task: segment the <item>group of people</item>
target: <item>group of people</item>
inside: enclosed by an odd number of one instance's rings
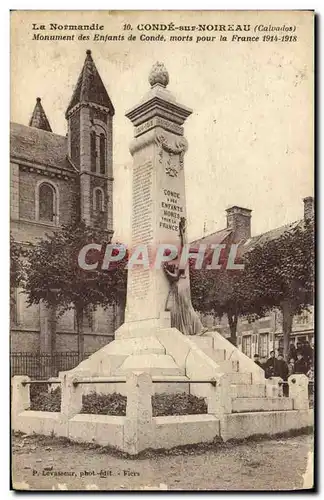
[[[288,356],[289,363],[285,361],[282,350],[278,348],[277,355],[274,350],[272,350],[268,359],[265,357],[261,357],[257,354],[254,355],[254,360],[265,372],[265,378],[276,377],[281,377],[285,382],[291,374],[305,374],[311,379],[313,379],[313,350],[308,342],[303,343],[297,342],[297,349],[293,343],[290,344]]]

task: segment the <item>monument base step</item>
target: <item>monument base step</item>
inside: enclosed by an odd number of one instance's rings
[[[234,413],[226,416],[221,423],[221,430],[220,435],[224,441],[231,439],[244,439],[250,436],[261,435],[273,435],[299,429],[312,427],[314,420],[313,409],[308,410],[273,411],[248,412]]]
[[[213,351],[213,338],[209,336],[204,336],[206,335],[202,336],[191,336],[189,337],[197,346],[203,350],[208,349],[212,349]]]
[[[231,372],[239,372],[239,362],[237,361],[226,360],[224,361],[217,361],[218,366],[219,366],[221,371],[226,373]]]
[[[147,372],[152,376],[185,375],[185,370],[178,367],[173,358],[169,355],[154,354],[150,353],[148,354],[132,355],[128,356],[122,364],[116,371],[116,375],[123,375],[135,371],[143,371]]]
[[[252,375],[251,373],[231,372],[229,373],[227,372],[228,379],[230,384],[239,385],[243,384],[244,385],[252,385]]]
[[[236,397],[239,398],[262,398],[266,397],[266,384],[254,384],[250,385],[240,384],[236,384],[235,390],[236,392]]]
[[[232,406],[232,412],[235,413],[245,412],[274,411],[293,410],[293,400],[287,397],[271,398],[254,398],[239,398],[233,399]]]
[[[202,349],[205,354],[206,354],[217,363],[220,363],[226,361],[226,350],[224,349],[214,349],[211,347],[203,347]]]

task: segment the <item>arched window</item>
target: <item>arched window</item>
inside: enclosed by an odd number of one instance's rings
[[[56,193],[55,189],[51,184],[47,183],[43,183],[39,185],[38,192],[38,218],[40,221],[51,222],[56,222],[57,211],[56,208],[57,202],[56,197]]]
[[[100,135],[100,172],[101,174],[105,174],[106,168],[106,139],[104,134],[102,132]]]
[[[92,131],[91,134],[90,138],[91,154],[91,170],[92,172],[96,172],[96,158],[97,154],[96,149],[96,135],[95,131]]]
[[[99,187],[98,187],[94,189],[93,194],[93,205],[94,211],[98,213],[104,211],[104,195],[103,190]]]

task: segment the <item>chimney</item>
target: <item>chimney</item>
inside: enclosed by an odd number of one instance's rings
[[[227,228],[231,228],[234,232],[234,236],[233,241],[238,242],[243,239],[246,240],[251,237],[251,214],[252,210],[236,206],[233,206],[225,210],[227,213]]]
[[[307,220],[311,219],[314,215],[314,198],[310,196],[303,199],[304,205],[304,219]]]

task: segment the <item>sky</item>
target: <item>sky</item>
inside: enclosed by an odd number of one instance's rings
[[[155,61],[163,61],[171,78],[168,88],[180,102],[194,110],[184,125],[189,148],[185,156],[185,169],[188,227],[188,237],[192,240],[226,226],[225,209],[233,204],[252,209],[252,235],[258,234],[303,217],[303,198],[313,194],[313,66],[312,21],[310,12],[196,12],[192,13],[170,12],[50,12],[32,11],[12,13],[11,54],[11,120],[28,125],[37,97],[41,97],[43,106],[54,133],[65,135],[68,128],[64,115],[84,62],[87,49],[91,49],[93,58],[115,108],[114,125],[114,217],[115,239],[127,242],[130,228],[132,158],[128,148],[133,136],[132,126],[124,113],[138,103],[149,89],[148,74]],[[269,26],[296,25],[297,43],[272,42],[220,42],[219,33],[213,32],[206,35],[219,38],[213,42],[188,42],[128,41],[129,32],[123,30],[123,24],[130,23],[137,38],[142,34],[151,35],[157,33],[137,31],[136,26],[142,23],[167,23],[172,21],[176,24],[262,24]],[[105,25],[101,34],[124,35],[125,41],[96,42],[92,41],[33,41],[33,23],[44,24],[48,29],[49,23],[76,24],[89,24],[93,22]],[[76,40],[80,32],[46,31],[42,34],[75,34]]]

